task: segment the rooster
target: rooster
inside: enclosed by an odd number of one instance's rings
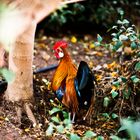
[[[54,74],[52,81],[52,89],[55,93],[57,98],[69,109],[72,115],[72,122],[74,122],[75,116],[78,111],[82,108],[89,108],[89,107],[91,103],[91,99],[93,95],[94,83],[95,79],[93,74],[90,69],[87,63],[83,61],[81,61],[79,66],[78,69],[77,69],[72,60],[66,49],[68,46],[67,42],[63,41],[57,41],[53,47],[54,53],[57,59],[60,59],[60,62]]]

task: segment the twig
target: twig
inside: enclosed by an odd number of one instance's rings
[[[91,124],[91,117],[94,111],[95,99],[96,95],[95,94],[97,90],[96,91],[96,87],[94,87],[93,95],[92,96],[91,100],[91,104],[84,118],[82,119],[85,120],[88,118],[89,118],[89,122],[90,121],[89,123]]]
[[[18,123],[21,124],[22,111],[22,108],[19,106],[17,106],[15,107],[17,115]]]
[[[123,99],[122,99],[119,111],[119,116],[121,116],[121,111],[123,106],[124,100],[124,96]]]

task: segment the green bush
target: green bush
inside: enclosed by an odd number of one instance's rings
[[[131,21],[135,22],[138,17],[139,14],[140,16],[140,12],[139,8],[140,4],[139,0],[132,0],[134,1],[128,0],[111,0],[113,1],[107,0],[101,0],[103,1],[95,0],[86,0],[81,2],[67,5],[64,6],[59,9],[48,17],[42,24],[49,29],[50,29],[53,31],[61,31],[60,27],[64,27],[65,26],[72,29],[73,28],[75,28],[83,26],[85,27],[87,24],[87,29],[88,27],[90,28],[96,25],[96,28],[101,26],[108,28],[111,25],[118,19],[118,12],[122,11],[122,8],[126,14],[126,18],[129,17],[130,21]]]

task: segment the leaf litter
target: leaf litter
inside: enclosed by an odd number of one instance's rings
[[[107,49],[101,46],[96,48],[93,43],[94,37],[86,35],[82,39],[75,36],[71,36],[59,38],[55,38],[47,36],[43,36],[39,38],[37,38],[35,42],[34,59],[33,69],[35,70],[43,67],[59,63],[56,59],[53,54],[52,47],[54,43],[58,40],[63,39],[70,43],[69,49],[68,47],[69,52],[72,56],[73,60],[78,67],[78,65],[82,59],[87,62],[94,73],[98,83],[98,86],[96,90],[94,110],[90,122],[90,124],[88,120],[82,121],[85,111],[79,112],[77,119],[77,123],[73,125],[73,131],[81,137],[86,131],[91,130],[99,136],[103,136],[107,140],[111,134],[116,134],[118,129],[120,125],[118,115],[122,116],[126,116],[130,113],[133,114],[136,110],[140,110],[138,106],[136,109],[132,108],[134,103],[130,103],[132,100],[123,100],[122,97],[118,92],[122,93],[121,89],[123,85],[111,85],[118,77],[120,75],[127,78],[131,86],[131,81],[138,82],[136,78],[131,76],[132,69],[136,69],[133,73],[139,73],[139,63],[135,64],[139,60],[131,60],[134,62],[126,61],[121,65],[112,55]],[[40,125],[36,128],[32,127],[30,122],[27,120],[27,116],[24,116],[20,128],[16,121],[16,117],[15,111],[12,104],[1,100],[0,107],[0,139],[5,138],[3,139],[9,140],[18,139],[22,140],[26,139],[31,140],[37,139],[39,140],[48,139],[52,140],[63,139],[68,139],[61,134],[57,133],[54,134],[53,137],[47,137],[46,132],[49,122],[51,119],[49,112],[53,107],[60,104],[51,90],[51,85],[52,75],[54,74],[54,70],[48,72],[39,74],[35,74],[33,78],[34,82],[34,94],[35,100],[34,109],[34,113]],[[106,103],[106,106],[103,106],[104,99],[106,96],[108,99],[108,103]],[[138,91],[137,87],[132,87],[134,92]],[[114,118],[111,118],[111,113]],[[4,97],[0,97],[2,99]]]

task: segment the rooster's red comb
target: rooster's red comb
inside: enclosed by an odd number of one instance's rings
[[[53,47],[53,50],[55,50],[59,47],[66,48],[67,46],[67,42],[66,42],[62,40],[61,41],[57,41]]]

